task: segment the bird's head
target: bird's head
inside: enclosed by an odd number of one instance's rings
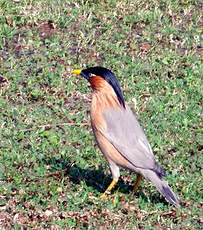
[[[121,105],[125,108],[125,103],[121,89],[118,81],[115,75],[109,69],[99,66],[95,66],[97,67],[92,67],[81,70],[75,70],[71,72],[74,74],[81,75],[89,81],[93,89],[101,89],[104,84],[104,81],[106,81],[113,89]]]

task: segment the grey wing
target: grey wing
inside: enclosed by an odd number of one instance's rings
[[[125,109],[109,109],[104,111],[103,115],[106,122],[107,128],[106,130],[99,130],[125,158],[132,164],[137,168],[152,169],[156,168],[156,164],[152,150],[148,141],[143,131],[131,110],[127,105]]]

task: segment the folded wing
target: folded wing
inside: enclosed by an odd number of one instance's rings
[[[149,143],[143,131],[131,110],[127,105],[125,109],[121,108],[105,110],[103,114],[108,129],[104,130],[100,129],[100,131],[111,143],[120,153],[124,157],[133,165],[137,168],[144,169],[149,169],[155,171],[159,176],[165,175],[164,170],[155,162],[153,153]]]

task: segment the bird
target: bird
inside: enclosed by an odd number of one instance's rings
[[[144,132],[132,111],[125,101],[121,89],[120,85],[114,73],[110,70],[101,66],[95,66],[83,69],[76,69],[72,71],[72,74],[80,75],[89,81],[92,91],[92,97],[90,113],[91,126],[98,146],[101,151],[108,162],[112,175],[113,180],[112,181],[103,194],[102,197],[106,197],[118,182],[120,175],[120,167],[122,167],[136,173],[137,177],[134,188],[134,192],[136,192],[141,179],[143,177],[152,182],[160,193],[163,195],[168,202],[176,206],[180,206],[180,202],[168,184],[163,178],[166,174],[165,170],[155,161],[154,154],[147,138],[144,133]]]

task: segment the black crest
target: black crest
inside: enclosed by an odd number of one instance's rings
[[[97,66],[96,67],[92,67],[85,69],[81,71],[81,75],[87,79],[88,80],[92,77],[96,75],[101,77],[105,80],[111,85],[114,90],[121,105],[125,108],[125,103],[121,89],[118,81],[115,75],[108,69],[103,67]]]

